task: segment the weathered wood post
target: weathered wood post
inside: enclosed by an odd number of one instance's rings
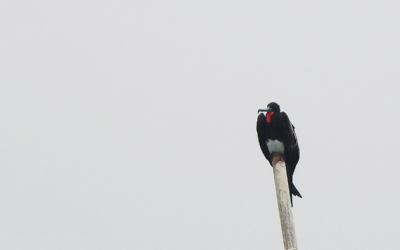
[[[280,217],[284,246],[285,250],[297,250],[297,244],[295,232],[293,216],[292,216],[290,196],[289,190],[286,170],[286,166],[284,160],[280,154],[274,154],[272,159],[276,191],[277,199]]]

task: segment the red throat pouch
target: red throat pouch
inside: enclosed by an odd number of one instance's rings
[[[270,123],[271,121],[271,116],[275,113],[271,111],[269,112],[267,112],[267,118],[266,116],[267,123]]]

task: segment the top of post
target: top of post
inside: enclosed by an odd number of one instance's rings
[[[283,162],[285,161],[283,155],[279,153],[273,153],[272,158],[272,166],[275,167],[275,166],[279,161],[283,161]]]

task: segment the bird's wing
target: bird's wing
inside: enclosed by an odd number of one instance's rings
[[[260,113],[258,117],[257,124],[257,131],[260,147],[266,159],[270,162],[270,163],[272,167],[272,163],[270,158],[270,154],[266,143],[267,141],[266,119],[265,115],[262,113]]]
[[[294,127],[290,121],[289,118],[285,112],[281,112],[279,116],[279,122],[280,130],[282,134],[283,138],[283,142],[285,146],[285,156],[286,164],[288,167],[288,171],[292,176],[299,158],[299,156],[300,152],[295,132]]]

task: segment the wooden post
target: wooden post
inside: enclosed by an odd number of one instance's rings
[[[297,250],[297,243],[296,238],[293,218],[291,208],[290,194],[289,192],[287,176],[285,163],[281,155],[275,154],[273,157],[273,167],[277,198],[280,217],[284,246],[285,250]]]

